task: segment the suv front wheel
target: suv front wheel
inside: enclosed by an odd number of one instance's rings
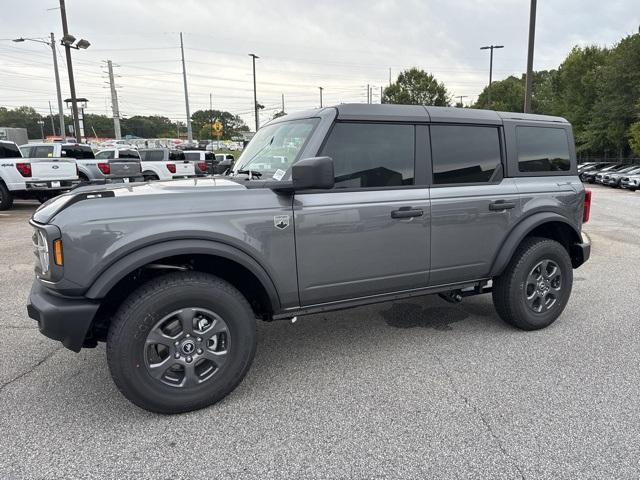
[[[135,404],[149,411],[168,414],[192,411],[215,403],[231,392],[241,381],[252,363],[256,346],[256,326],[255,315],[244,296],[229,283],[212,275],[199,272],[179,272],[161,276],[139,287],[120,307],[110,326],[107,341],[107,360],[114,382],[124,395]]]
[[[565,308],[572,290],[573,272],[570,258],[565,248],[558,242],[544,238],[532,237],[524,240],[519,247],[503,273],[493,281],[493,302],[500,317],[507,323],[524,330],[534,330],[546,327],[555,321]]]

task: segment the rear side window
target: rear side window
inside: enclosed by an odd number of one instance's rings
[[[184,152],[177,150],[171,150],[169,153],[169,160],[185,160],[185,156]]]
[[[112,159],[115,157],[114,150],[108,150],[97,153],[95,156],[96,159]]]
[[[61,157],[65,158],[82,159],[94,159],[95,157],[93,151],[90,146],[84,146],[78,145],[76,146],[64,146],[61,151]]]
[[[363,188],[414,185],[415,129],[413,125],[397,124],[379,124],[335,123],[321,154],[331,157],[334,161],[335,177],[335,188]]]
[[[33,150],[31,156],[33,158],[45,158],[52,157],[53,155],[54,147],[52,146],[36,146]]]
[[[432,125],[430,129],[431,133],[431,140],[434,184],[484,183],[489,182],[501,163],[501,153],[499,129],[495,127],[474,126],[438,125]]]
[[[22,156],[20,149],[14,144],[10,143],[0,142],[0,158],[18,158]]]
[[[520,172],[544,172],[569,171],[571,166],[570,157],[569,144],[566,131],[560,128],[538,127],[523,127],[516,127],[516,132],[518,156],[518,168]]]
[[[162,150],[146,150],[148,151],[141,152],[141,159],[144,161],[163,161],[164,159],[164,151]]]
[[[139,159],[139,155],[137,151],[133,150],[122,149],[118,151],[118,156],[119,158],[128,159]]]

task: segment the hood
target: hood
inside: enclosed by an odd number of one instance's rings
[[[233,181],[225,177],[213,177],[211,178],[197,178],[129,184],[120,183],[116,184],[91,185],[77,188],[69,192],[49,200],[38,208],[32,218],[36,223],[45,224],[50,222],[55,215],[77,203],[85,201],[97,201],[114,197],[131,198],[147,198],[151,201],[158,202],[160,198],[171,202],[173,197],[200,195],[215,192],[247,189],[238,181]]]

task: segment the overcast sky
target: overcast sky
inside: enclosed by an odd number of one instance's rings
[[[121,113],[125,116],[140,114],[158,114],[185,121],[178,31],[184,34],[191,111],[209,108],[209,95],[212,91],[214,108],[240,114],[253,128],[251,60],[246,54],[253,52],[261,57],[257,62],[258,101],[265,106],[264,120],[280,108],[281,94],[285,94],[285,109],[290,112],[319,106],[319,86],[324,87],[324,104],[366,101],[366,84],[374,85],[373,102],[379,102],[380,87],[388,84],[390,67],[393,78],[403,69],[418,65],[444,82],[452,95],[467,95],[465,102],[473,101],[488,82],[489,52],[478,50],[482,45],[499,44],[506,46],[494,54],[494,80],[525,71],[529,0],[321,0],[232,0],[66,0],[70,34],[91,41],[89,50],[72,51],[78,95],[90,99],[88,112],[112,114],[102,61],[109,59],[120,66],[116,69]],[[44,38],[50,31],[62,36],[58,0],[3,0],[0,52],[0,106],[32,105],[41,113],[48,113],[48,101],[56,108],[51,52],[45,45],[33,43],[13,43],[5,39],[22,36]],[[574,45],[611,45],[639,29],[640,11],[638,0],[538,0],[535,70],[556,68]],[[63,52],[60,48],[63,96],[68,98],[69,90]]]

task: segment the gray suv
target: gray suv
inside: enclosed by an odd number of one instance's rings
[[[571,125],[562,118],[465,109],[414,106],[347,104],[277,118],[261,128],[247,146],[230,176],[131,185],[86,187],[61,196],[38,208],[31,221],[38,264],[27,310],[45,336],[58,340],[74,352],[106,340],[108,363],[113,379],[125,396],[140,407],[156,412],[175,413],[202,408],[223,398],[239,384],[251,365],[256,347],[256,320],[294,320],[297,316],[433,294],[455,303],[470,295],[491,294],[499,317],[523,331],[548,327],[563,312],[572,291],[573,270],[589,259],[590,246],[581,235],[582,222],[588,221],[591,197],[578,178]]]

